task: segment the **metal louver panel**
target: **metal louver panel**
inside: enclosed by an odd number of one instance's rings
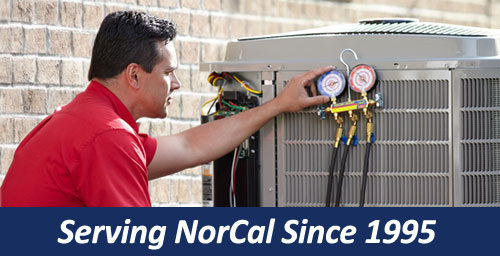
[[[421,22],[415,23],[395,23],[365,24],[363,23],[359,24],[355,24],[350,27],[343,30],[333,32],[332,34],[410,34],[433,35],[465,36],[487,36],[488,34],[486,30],[476,28],[454,25]]]
[[[460,92],[462,133],[460,134],[461,156],[461,168],[459,172],[462,189],[461,197],[461,203],[466,206],[498,206],[500,203],[500,84],[498,78],[468,78],[460,80]]]
[[[448,132],[450,115],[449,102],[449,80],[428,79],[430,80],[379,80],[374,92],[369,93],[371,99],[376,92],[381,92],[387,100],[384,109],[375,110],[374,121],[376,132],[376,142],[373,146],[370,161],[370,169],[366,197],[366,206],[448,206],[452,204],[450,194],[451,189],[450,156],[451,139]],[[324,206],[329,164],[337,125],[330,114],[324,122],[318,118],[314,110],[307,110],[297,113],[288,113],[283,116],[282,145],[282,159],[286,159],[282,164],[283,194],[278,195],[282,206]],[[366,119],[360,116],[357,134],[360,141],[358,145],[350,149],[343,189],[341,206],[358,206],[360,188],[363,165],[362,161],[365,151],[365,135]],[[341,114],[345,121],[345,133],[350,124],[347,115]],[[338,102],[347,101],[345,93]]]
[[[386,22],[382,21],[376,22],[362,22],[361,23],[338,25],[307,30],[264,36],[241,38],[237,40],[241,41],[287,37],[302,36],[333,35],[392,35],[396,34],[415,35],[431,35],[469,37],[484,37],[495,34],[499,34],[496,30],[447,24],[426,22]]]

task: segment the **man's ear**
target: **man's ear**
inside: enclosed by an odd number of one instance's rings
[[[139,77],[140,73],[139,75],[141,69],[139,65],[135,63],[132,63],[128,65],[125,70],[125,76],[128,84],[134,88],[137,89],[139,89],[139,83],[138,81]]]

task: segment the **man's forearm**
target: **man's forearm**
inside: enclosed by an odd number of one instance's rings
[[[174,173],[182,170],[188,168],[209,162],[222,156],[231,151],[262,126],[275,116],[281,113],[282,111],[277,102],[273,100],[261,106],[247,110],[236,115],[211,122],[201,125],[172,136],[165,136],[157,138],[158,144],[155,156],[152,162],[148,167],[148,175],[149,179],[153,179]]]
[[[148,172],[149,180],[170,174],[191,167],[206,163],[224,155],[232,150],[271,119],[276,116],[284,112],[295,112],[309,106],[326,103],[329,99],[327,96],[316,96],[316,89],[313,83],[313,79],[317,76],[334,68],[332,67],[322,67],[308,72],[300,76],[292,78],[280,95],[276,98],[258,107],[250,109],[236,115],[211,122],[185,131],[176,135],[161,137],[157,139],[158,143],[157,149],[152,162],[148,167]],[[305,87],[309,87],[314,97],[309,97]]]
[[[190,145],[194,145],[192,152],[199,161],[194,165],[205,163],[218,158],[229,152],[239,145],[247,138],[257,131],[271,119],[284,111],[275,99],[271,101],[256,108],[250,109],[236,115],[207,123],[184,132],[185,136],[188,140]]]

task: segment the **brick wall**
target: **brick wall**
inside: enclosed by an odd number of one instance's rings
[[[339,0],[335,1],[289,0],[82,0],[0,0],[0,185],[10,164],[16,146],[33,127],[56,107],[67,103],[87,86],[86,78],[93,39],[104,16],[113,11],[126,9],[143,11],[159,17],[170,18],[177,22],[179,30],[175,43],[180,61],[178,74],[183,84],[169,110],[169,117],[162,120],[142,119],[140,131],[156,136],[173,134],[199,124],[199,106],[215,93],[205,81],[208,74],[198,72],[198,62],[223,60],[225,41],[244,36],[275,33],[356,21],[360,19],[379,17],[414,17],[424,21],[440,22],[485,27],[500,27],[500,0]],[[194,168],[149,183],[153,203],[158,206],[201,205],[201,180],[199,168]]]

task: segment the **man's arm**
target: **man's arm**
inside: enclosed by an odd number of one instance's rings
[[[297,112],[308,106],[322,104],[328,102],[329,98],[325,96],[317,96],[316,88],[312,82],[315,77],[333,69],[334,68],[329,66],[310,71],[300,76],[295,77],[291,79],[281,94],[274,99],[261,106],[247,110],[236,115],[226,118],[204,124],[174,135],[157,138],[157,147],[155,155],[152,161],[148,167],[148,178],[153,179],[174,173],[190,167],[196,166],[216,159],[228,153],[240,144],[247,138],[254,133],[275,116],[285,112]],[[309,97],[305,87],[309,87],[314,97]]]

